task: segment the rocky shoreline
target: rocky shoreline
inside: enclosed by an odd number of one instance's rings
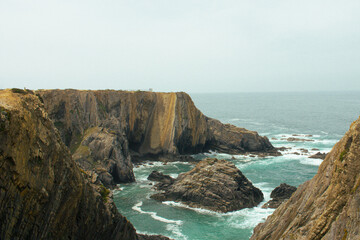
[[[326,240],[335,239],[359,239],[360,234],[359,230],[360,220],[359,210],[360,190],[360,118],[352,123],[349,130],[344,136],[332,149],[326,156],[319,168],[317,174],[310,180],[299,186],[289,199],[278,207],[273,214],[269,216],[265,222],[258,225],[254,230],[251,240],[274,239],[322,239]]]

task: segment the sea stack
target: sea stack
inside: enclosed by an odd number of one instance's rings
[[[228,212],[256,206],[263,200],[263,193],[249,181],[234,164],[226,160],[210,159],[205,159],[198,163],[193,169],[188,172],[180,174],[177,179],[170,184],[162,184],[156,185],[161,192],[150,196],[154,199],[162,201],[176,201],[181,202],[191,207],[202,208],[220,212]]]

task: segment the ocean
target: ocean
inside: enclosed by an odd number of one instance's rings
[[[224,123],[228,123],[256,131],[261,135],[267,136],[275,147],[288,147],[283,156],[262,158],[237,155],[233,156],[214,152],[194,155],[197,160],[207,157],[215,157],[232,161],[252,183],[264,193],[265,200],[255,208],[241,210],[228,213],[218,213],[202,209],[191,208],[177,202],[165,202],[161,203],[151,199],[153,183],[147,180],[148,175],[154,170],[161,171],[174,177],[181,173],[189,170],[194,166],[190,163],[176,162],[165,165],[159,162],[147,162],[142,166],[134,168],[137,183],[121,184],[119,191],[114,191],[114,200],[120,212],[133,223],[138,232],[148,234],[161,234],[177,240],[181,240],[244,239],[249,239],[255,226],[266,219],[274,210],[260,208],[264,203],[270,199],[270,192],[283,182],[297,187],[315,175],[322,160],[307,158],[318,152],[329,152],[333,146],[344,134],[348,130],[351,123],[359,117],[360,111],[360,92],[308,92],[306,93],[234,93],[190,94],[197,108],[209,117],[215,118]],[[290,142],[285,139],[293,137],[310,140],[302,142]]]

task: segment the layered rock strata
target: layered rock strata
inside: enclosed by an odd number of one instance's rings
[[[352,123],[349,130],[327,155],[314,178],[300,186],[290,199],[280,206],[272,215],[268,217],[265,223],[259,224],[255,229],[251,240],[266,239],[305,239],[309,240],[318,239],[360,239],[360,165],[360,118]]]
[[[132,224],[118,212],[111,198],[111,192],[102,185],[92,184],[88,175],[72,160],[69,150],[63,143],[58,132],[47,115],[38,97],[31,92],[18,89],[0,91],[0,220],[0,239],[122,239],[168,239],[161,236],[138,236]]]
[[[63,143],[38,98],[30,92],[19,90],[6,90],[0,92],[1,127],[0,132],[0,232],[0,239],[121,239],[137,239],[135,230],[129,221],[118,213],[116,207],[108,196],[109,192],[98,186],[91,185],[85,178],[76,163],[72,160],[69,152]]]
[[[150,196],[154,199],[162,201],[174,201],[181,202],[192,207],[202,208],[220,212],[228,212],[256,206],[263,200],[263,193],[249,181],[234,164],[226,160],[210,159],[205,159],[200,162],[189,172],[180,174],[177,179],[171,183],[163,183],[160,179],[160,184],[156,185],[157,189],[163,191]]]
[[[282,203],[290,198],[292,194],[296,191],[297,188],[293,186],[291,186],[285,183],[282,183],[271,192],[270,196],[272,199],[266,203],[264,205],[262,208],[276,208],[280,206],[281,204]]]
[[[257,154],[273,155],[279,154],[266,137],[261,137],[255,132],[227,124],[223,124],[216,120],[206,117],[197,109],[189,96],[184,92],[174,93],[135,92],[107,90],[99,91],[62,90],[40,90],[36,92],[42,100],[49,115],[58,129],[64,142],[84,168],[96,165],[95,170],[98,174],[100,169],[106,169],[109,176],[101,175],[110,183],[130,182],[134,180],[130,152],[133,161],[153,158],[166,161],[187,159],[184,155],[204,152],[210,150],[233,154],[241,154],[249,152]],[[102,142],[112,143],[113,149],[108,145],[105,152],[97,153],[100,137]],[[92,132],[92,136],[89,136],[88,131]]]

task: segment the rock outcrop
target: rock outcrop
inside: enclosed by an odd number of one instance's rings
[[[117,133],[105,128],[94,127],[86,130],[80,144],[73,155],[73,159],[79,163],[82,169],[96,172],[101,182],[107,187],[111,188],[118,183],[123,182],[131,182],[135,180],[132,170],[132,165],[127,143],[124,137],[121,136]]]
[[[227,124],[225,125],[216,120],[206,117],[197,109],[187,93],[160,93],[136,91],[135,92],[106,90],[96,91],[64,90],[40,90],[36,92],[42,100],[49,115],[58,129],[64,142],[70,149],[75,158],[84,166],[90,166],[96,163],[97,169],[105,169],[110,174],[102,174],[107,183],[134,182],[130,152],[133,161],[153,158],[167,161],[184,159],[184,155],[204,152],[210,150],[233,154],[240,154],[250,152],[256,154],[275,155],[279,154],[266,137],[261,137],[255,132]],[[112,150],[108,144],[107,150],[97,153],[100,142],[96,140],[95,134],[101,137],[101,142],[114,143]],[[92,132],[96,129],[92,136],[88,136],[88,131]],[[117,154],[111,155],[114,150]],[[121,172],[121,176],[115,175]]]
[[[92,177],[81,170],[72,158],[68,149],[62,141],[58,132],[51,121],[38,97],[31,91],[14,89],[10,90],[0,90],[0,220],[0,239],[4,240],[13,239],[127,239],[131,240],[146,239],[169,239],[162,236],[155,236],[137,235],[133,225],[119,213],[111,197],[111,192],[102,185],[93,184]]]
[[[101,186],[93,185],[88,182],[80,169],[72,159],[67,147],[63,144],[57,131],[54,127],[37,96],[28,91],[16,90],[1,90],[0,93],[0,217],[0,239],[137,239],[136,231],[130,222],[118,213],[116,207],[108,196],[110,191]]]
[[[163,185],[156,185],[157,189],[163,191],[150,196],[154,199],[162,201],[176,201],[181,202],[192,207],[203,208],[220,212],[227,212],[253,207],[260,203],[263,199],[263,195],[261,191],[252,185],[252,184],[233,163],[225,160],[211,159],[205,159],[200,162],[191,170],[189,172],[180,174],[176,180],[171,184]]]
[[[309,181],[298,187],[297,191],[293,194],[291,198],[275,210],[273,214],[267,218],[266,222],[258,225],[254,230],[251,240],[268,239],[305,239],[309,240],[318,239],[330,240],[335,239],[360,239],[360,165],[360,118],[351,125],[349,130],[327,155],[325,159],[320,166],[317,174]]]
[[[292,194],[296,191],[297,188],[293,186],[291,186],[285,183],[282,183],[281,185],[277,187],[271,192],[270,196],[272,199],[266,203],[264,205],[262,208],[276,208],[282,204],[280,203],[282,203],[290,198]]]

